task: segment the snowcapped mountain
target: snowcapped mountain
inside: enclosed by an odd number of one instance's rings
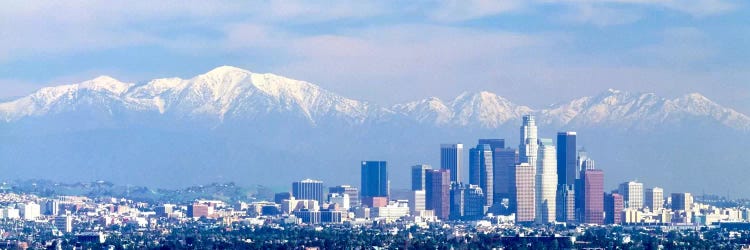
[[[10,102],[0,104],[0,117],[7,122],[13,122],[25,118],[76,111],[86,107],[102,109],[113,115],[112,110],[120,108],[129,112],[154,112],[185,118],[210,118],[219,120],[249,118],[264,114],[275,113],[289,113],[305,119],[313,125],[318,121],[330,118],[341,119],[351,123],[363,123],[368,113],[368,104],[339,96],[307,82],[294,80],[271,74],[258,74],[234,67],[222,66],[191,79],[170,78],[156,79],[140,86],[130,83],[120,82],[110,77],[104,76],[78,84],[44,88],[26,97]]]
[[[320,123],[339,122],[350,125],[361,125],[369,121],[382,123],[402,118],[423,125],[442,127],[472,127],[490,129],[508,125],[517,125],[524,114],[536,114],[540,123],[560,127],[573,127],[580,128],[604,126],[626,129],[648,129],[668,124],[678,123],[685,119],[701,119],[712,120],[739,131],[750,131],[750,117],[720,105],[696,93],[673,99],[659,97],[652,93],[633,93],[610,89],[596,96],[584,97],[543,109],[536,109],[516,104],[491,92],[464,93],[447,102],[435,97],[393,106],[386,108],[343,97],[310,83],[271,74],[259,74],[229,66],[222,66],[190,79],[170,78],[156,79],[141,85],[121,82],[110,77],[103,76],[82,83],[44,88],[30,95],[10,102],[0,103],[0,119],[9,123],[29,118],[85,111],[112,117],[125,113],[132,114],[146,113],[186,120],[198,120],[207,119],[217,124],[239,120],[246,121],[261,121],[269,115],[284,115],[303,119],[314,127]]]

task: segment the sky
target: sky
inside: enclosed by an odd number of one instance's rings
[[[750,10],[746,1],[716,0],[522,0],[487,1],[483,0],[429,1],[166,1],[7,1],[0,10],[0,101],[26,95],[42,87],[79,82],[106,74],[126,82],[142,82],[161,77],[192,77],[222,65],[231,65],[259,73],[272,73],[311,82],[348,97],[386,105],[434,96],[449,100],[465,91],[492,91],[516,103],[539,108],[587,95],[594,95],[611,88],[637,92],[653,92],[669,98],[698,92],[723,105],[750,115]]]

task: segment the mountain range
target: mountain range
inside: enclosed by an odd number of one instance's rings
[[[347,98],[310,83],[272,74],[261,74],[230,66],[222,66],[190,79],[163,78],[141,83],[128,83],[106,76],[75,84],[43,88],[27,96],[0,103],[0,178],[31,178],[57,176],[61,179],[89,180],[95,178],[145,185],[187,185],[209,181],[226,180],[283,187],[293,180],[309,177],[323,179],[332,185],[346,182],[357,185],[358,160],[376,159],[389,160],[391,179],[395,186],[408,186],[408,165],[424,162],[436,162],[440,142],[462,142],[470,146],[480,137],[506,138],[506,145],[515,147],[521,117],[527,113],[537,116],[541,137],[554,137],[556,130],[574,130],[579,132],[579,144],[600,155],[597,165],[612,175],[607,175],[608,185],[631,179],[639,179],[670,188],[699,190],[681,182],[686,178],[713,192],[748,191],[739,179],[716,186],[710,184],[746,168],[750,158],[744,154],[750,137],[750,117],[715,102],[696,92],[669,99],[650,93],[638,93],[609,89],[597,95],[578,98],[543,108],[535,108],[515,103],[492,92],[462,93],[452,100],[442,100],[436,97],[388,106]]]

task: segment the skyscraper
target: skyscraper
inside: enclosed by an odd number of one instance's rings
[[[493,199],[494,203],[500,203],[503,199],[507,199],[512,203],[514,195],[513,191],[514,187],[515,169],[517,155],[517,151],[512,148],[497,148],[494,150],[493,161],[493,183],[494,187],[493,189],[494,195]],[[489,193],[485,193],[486,195],[490,195]]]
[[[584,202],[584,223],[595,224],[603,224],[603,208],[604,190],[603,186],[604,182],[604,174],[602,170],[598,169],[588,169],[583,171],[583,180],[584,190],[583,194]]]
[[[494,188],[493,181],[494,181],[493,174],[493,153],[490,144],[480,144],[475,148],[470,149],[469,156],[470,184],[479,186],[483,191],[483,193],[491,194]],[[493,203],[493,195],[485,195],[485,205],[490,207]]]
[[[657,211],[662,209],[663,208],[664,198],[663,189],[658,187],[654,187],[652,188],[646,189],[645,194],[645,200],[644,205],[650,208],[652,212],[653,211]]]
[[[451,178],[451,182],[461,182],[461,173],[462,169],[461,167],[463,151],[463,144],[441,144],[441,169],[446,169],[450,170]]]
[[[537,127],[535,123],[534,115],[523,115],[523,122],[520,128],[520,134],[519,157],[519,161],[529,163],[530,166],[535,167],[538,147],[537,134]]]
[[[388,185],[387,164],[385,161],[361,161],[361,195],[363,198],[378,197],[388,197],[389,195]]]
[[[426,207],[430,210],[434,210],[434,214],[439,218],[444,220],[449,218],[450,212],[450,170],[446,169],[435,170],[431,169],[426,171],[426,190],[425,194],[426,198]]]
[[[641,209],[643,206],[644,197],[643,192],[643,183],[632,181],[628,181],[630,182],[625,182],[620,184],[618,189],[618,193],[622,195],[625,203],[625,208],[630,208]]]
[[[535,168],[526,162],[516,165],[515,172],[515,188],[514,186],[515,198],[516,222],[523,223],[534,222],[536,213],[535,210],[536,194],[535,189]]]
[[[557,182],[556,149],[552,142],[552,139],[539,139],[539,145],[535,178],[536,204],[536,221],[540,223],[547,223],[554,222],[556,218],[555,214],[556,206]]]
[[[426,171],[431,168],[431,166],[423,164],[419,165],[416,165],[412,166],[411,174],[412,180],[412,191],[421,190],[425,190]]]
[[[347,194],[349,197],[349,205],[351,208],[355,208],[360,206],[361,204],[359,192],[359,190],[355,187],[348,185],[340,185],[338,186],[330,187],[329,189],[329,193]]]
[[[307,179],[296,182],[293,182],[292,195],[297,199],[311,200],[315,200],[322,204],[324,200],[323,192],[323,188],[322,181]]]
[[[576,154],[576,132],[567,131],[569,132],[558,132],[557,137],[557,164],[558,184],[563,185],[573,185],[575,181],[577,168],[576,163],[577,163]]]
[[[673,211],[680,211],[678,210],[690,211],[692,206],[693,200],[691,193],[672,193],[671,196],[672,203],[672,207],[671,207]]]
[[[624,205],[623,196],[617,193],[611,193],[605,195],[604,207],[605,211],[605,224],[622,224],[622,214],[624,209]]]
[[[558,185],[556,207],[557,205],[557,213],[556,211],[557,221],[562,222],[571,223],[576,221],[575,214],[575,196],[574,185]]]

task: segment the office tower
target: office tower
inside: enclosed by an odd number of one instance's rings
[[[197,203],[188,206],[187,213],[188,217],[193,218],[207,217],[212,214],[213,210],[209,205],[203,204],[197,204]]]
[[[469,158],[470,184],[479,186],[485,193],[490,194],[493,192],[494,185],[493,184],[494,179],[493,174],[493,152],[489,144],[480,144],[475,148],[470,149]],[[493,195],[487,195],[485,198],[485,205],[490,207],[493,203]]]
[[[593,224],[603,224],[603,207],[604,191],[603,187],[604,181],[604,174],[602,170],[598,169],[588,169],[583,171],[583,176],[582,176],[584,188],[583,196],[584,202],[584,223]]]
[[[461,175],[462,167],[461,167],[463,152],[463,144],[441,144],[441,169],[449,169],[451,176],[451,182],[461,182]]]
[[[426,210],[426,191],[424,190],[415,190],[411,191],[411,196],[409,200],[409,203],[410,211],[412,215],[416,215],[418,212]]]
[[[664,201],[663,200],[663,189],[658,187],[656,187],[652,188],[646,189],[645,194],[645,200],[644,205],[654,211],[662,210]]]
[[[576,179],[582,179],[581,174],[582,174],[584,170],[590,169],[594,169],[595,168],[595,164],[594,160],[589,157],[587,151],[584,150],[586,149],[581,149],[578,153],[576,168]]]
[[[424,190],[425,188],[425,179],[426,171],[431,168],[431,166],[423,164],[419,165],[412,166],[411,175],[412,179],[412,191],[420,190]]]
[[[605,195],[604,207],[605,213],[605,224],[622,224],[622,216],[624,209],[624,200],[622,195],[617,193],[611,193]]]
[[[340,185],[338,186],[330,187],[329,189],[329,193],[347,194],[349,197],[349,205],[351,208],[355,208],[361,206],[359,191],[357,188],[349,185]]]
[[[450,170],[447,169],[431,170],[426,171],[426,205],[428,210],[433,210],[436,217],[443,220],[448,219],[450,214],[450,187],[451,183],[450,178]]]
[[[519,161],[529,163],[531,167],[536,167],[536,158],[538,154],[537,125],[536,127],[534,116],[532,115],[523,115],[523,122],[520,128],[520,134],[519,157]]]
[[[494,150],[493,161],[493,175],[494,195],[493,199],[494,203],[500,203],[504,199],[508,199],[510,203],[513,203],[514,198],[513,188],[514,190],[514,173],[518,151],[512,148],[497,148]],[[491,194],[486,192],[486,196]]]
[[[33,220],[41,216],[41,206],[38,204],[31,202],[30,203],[22,204],[19,207],[20,211],[20,215],[23,219],[28,220]]]
[[[536,221],[539,223],[547,223],[554,222],[556,218],[555,213],[556,209],[557,173],[556,149],[551,139],[539,139],[539,144],[536,171],[535,175],[536,207]]]
[[[577,161],[576,156],[576,132],[567,131],[569,132],[558,132],[557,137],[557,164],[558,184],[563,185],[574,185],[576,177],[577,166],[576,165]]]
[[[362,161],[361,166],[361,197],[388,197],[389,195],[388,185],[387,164],[385,161]]]
[[[44,215],[58,215],[59,213],[59,202],[56,200],[47,200],[45,203]]]
[[[515,197],[516,223],[525,223],[534,222],[536,213],[535,210],[535,168],[526,162],[516,165],[515,172],[515,188],[514,186]]]
[[[71,233],[72,231],[72,216],[66,215],[62,215],[64,216],[56,216],[54,220],[54,226],[60,231],[66,233]]]
[[[324,203],[323,188],[323,181],[308,179],[296,182],[293,182],[292,189],[292,194],[296,199],[301,200],[316,200],[320,204]]]
[[[574,185],[558,185],[556,207],[557,205],[557,209],[556,216],[558,222],[562,222],[571,223],[576,221],[575,214],[575,196]]]
[[[686,211],[690,211],[692,206],[693,200],[691,193],[672,193],[671,195],[672,205],[671,207],[673,211],[677,211],[681,210]]]
[[[351,208],[350,205],[350,198],[348,194],[334,193],[329,193],[327,199],[328,197],[328,203],[331,204],[336,204],[337,207],[342,211],[347,211]]]
[[[466,186],[460,183],[452,183],[450,191],[450,214],[449,216],[451,220],[459,220],[464,217],[465,203],[465,197],[466,191],[465,193]]]
[[[643,206],[644,197],[643,192],[643,183],[632,181],[628,181],[630,182],[625,182],[620,184],[618,189],[618,193],[622,195],[625,202],[625,207],[628,208],[641,209]]]
[[[478,220],[484,217],[485,210],[486,206],[486,201],[484,193],[481,187],[474,185],[468,185],[464,190],[464,196],[463,194],[464,201],[463,220]]]
[[[495,149],[501,149],[505,148],[505,140],[503,139],[479,139],[478,142],[478,144],[486,144],[490,146],[493,152],[494,152]]]

